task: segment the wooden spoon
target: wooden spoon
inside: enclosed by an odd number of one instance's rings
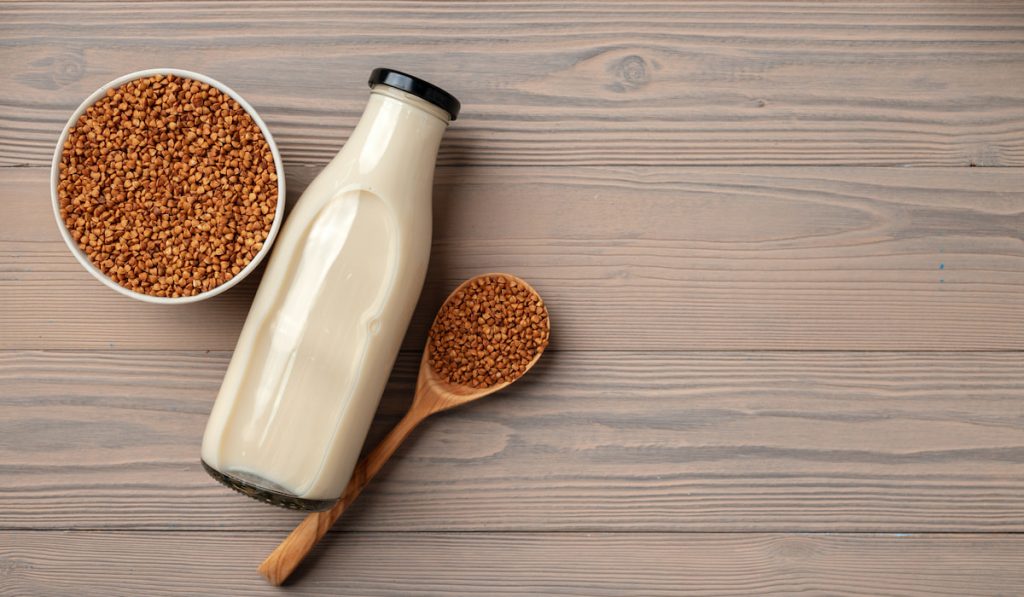
[[[413,403],[407,413],[380,443],[356,466],[348,484],[337,504],[328,511],[310,513],[264,561],[259,568],[260,573],[273,585],[281,585],[343,513],[356,499],[410,433],[425,419],[431,415],[487,396],[505,388],[519,378],[482,388],[446,383],[430,365],[430,339],[428,339],[420,365]],[[484,278],[501,276],[522,285],[532,294],[539,296],[533,288],[520,278],[507,274],[492,273],[479,276],[466,281],[453,291],[446,300],[446,304],[473,282]],[[546,346],[542,346],[521,373],[520,377],[535,365]],[[550,339],[550,319],[544,305],[544,318]]]

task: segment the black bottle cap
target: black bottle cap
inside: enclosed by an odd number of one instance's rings
[[[378,84],[386,85],[412,94],[448,112],[453,122],[457,118],[461,105],[458,99],[441,88],[421,79],[396,70],[385,68],[375,68],[368,79],[371,87]]]

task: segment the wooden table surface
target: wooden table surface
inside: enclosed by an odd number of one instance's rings
[[[3,3],[0,20],[0,595],[262,595],[278,593],[257,576],[256,565],[301,517],[233,495],[206,476],[198,460],[201,433],[255,288],[254,279],[213,300],[178,308],[127,300],[96,282],[73,260],[53,223],[47,181],[54,140],[75,106],[99,85],[133,70],[166,65],[203,72],[235,88],[259,110],[281,146],[291,201],[344,142],[367,100],[366,76],[376,65],[401,68],[443,85],[463,100],[464,112],[445,137],[436,178],[434,247],[427,286],[369,439],[379,438],[407,406],[426,321],[450,288],[475,273],[502,269],[530,279],[551,305],[553,348],[531,375],[504,396],[436,418],[412,438],[284,592],[323,595],[1024,594],[1024,2],[752,4],[369,3]]]

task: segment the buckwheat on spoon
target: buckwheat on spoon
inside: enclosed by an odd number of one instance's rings
[[[281,585],[379,471],[411,431],[430,415],[462,405],[497,392],[520,378],[536,364],[550,340],[550,320],[546,306],[536,291],[523,280],[508,274],[485,274],[464,282],[447,298],[432,324],[420,366],[413,405],[396,426],[357,466],[340,500],[331,510],[309,514],[259,567],[260,573],[273,585]]]

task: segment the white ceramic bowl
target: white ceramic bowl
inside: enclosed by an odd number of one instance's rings
[[[268,128],[252,106],[237,93],[225,85],[205,75],[185,70],[166,68],[155,68],[130,73],[105,84],[88,97],[71,116],[60,135],[54,154],[51,170],[51,198],[54,215],[62,237],[74,256],[83,267],[102,283],[123,295],[146,302],[165,304],[179,304],[195,302],[215,296],[234,286],[252,272],[267,255],[281,225],[285,208],[285,182],[280,154]],[[259,127],[271,150],[278,179],[278,200],[274,221],[261,249],[239,273],[226,282],[207,291],[191,296],[174,298],[151,296],[125,288],[107,276],[93,264],[71,236],[60,214],[60,204],[58,194],[59,168],[64,144],[71,128],[75,125],[84,111],[105,95],[107,89],[115,88],[129,81],[160,74],[173,75],[200,81],[218,89],[239,103]]]

